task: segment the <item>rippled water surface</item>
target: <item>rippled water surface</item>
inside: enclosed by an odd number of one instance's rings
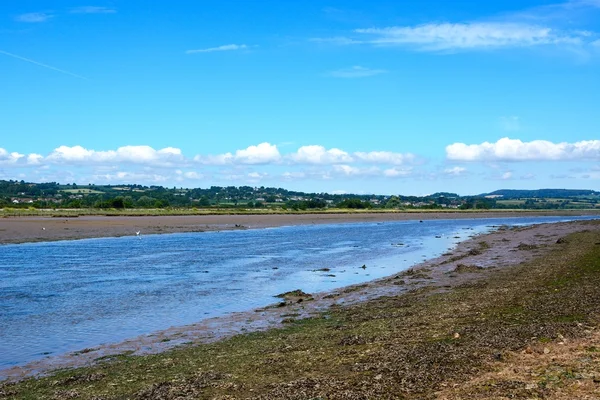
[[[116,341],[161,329],[195,322],[202,319],[273,303],[275,294],[298,288],[308,292],[324,291],[393,274],[427,258],[438,256],[471,235],[489,230],[494,225],[551,222],[578,218],[538,217],[528,218],[417,221],[299,226],[256,230],[156,235],[0,246],[0,369],[45,357]],[[328,272],[315,271],[323,268],[331,268]]]

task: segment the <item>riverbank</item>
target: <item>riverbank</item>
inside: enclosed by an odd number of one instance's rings
[[[94,367],[60,373],[49,378],[0,387],[0,398],[69,398],[139,398],[247,398],[337,398],[388,397],[395,393],[411,398],[435,398],[433,392],[445,393],[443,398],[482,398],[491,389],[492,399],[509,392],[533,396],[565,389],[559,383],[583,382],[584,390],[598,388],[589,372],[554,378],[551,354],[561,352],[563,359],[573,352],[583,352],[597,362],[594,351],[573,344],[592,342],[598,322],[600,259],[600,225],[597,221],[576,222],[504,229],[463,242],[452,252],[398,275],[366,284],[344,288],[336,292],[311,294],[300,303],[297,296],[268,308],[162,332],[103,349],[86,349],[46,368],[67,367],[96,363]],[[514,360],[520,360],[516,366],[535,372],[539,363],[547,363],[548,373],[516,377],[508,373]],[[219,341],[234,334],[283,326],[261,333],[247,334]],[[157,355],[137,357],[131,355],[135,352],[162,352]],[[183,347],[165,351],[171,346],[185,343]],[[497,369],[505,371],[502,376],[493,375]],[[527,365],[520,365],[523,358],[527,358]],[[45,366],[37,364],[38,372]]]
[[[0,218],[0,244],[83,239],[87,238],[135,236],[137,231],[142,235],[168,233],[213,231],[239,229],[247,229],[283,226],[356,222],[374,222],[412,220],[451,219],[541,216],[563,216],[600,215],[600,211],[580,211],[576,210],[550,211],[501,211],[393,212],[368,212],[289,214],[191,215],[147,216],[93,216],[63,217],[10,217]]]

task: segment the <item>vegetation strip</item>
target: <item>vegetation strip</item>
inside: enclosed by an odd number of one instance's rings
[[[292,212],[312,210],[348,209],[359,210],[439,210],[518,209],[536,210],[599,209],[600,192],[591,190],[553,189],[529,190],[499,190],[485,194],[462,196],[455,193],[440,192],[424,196],[357,194],[306,193],[271,187],[231,186],[226,187],[214,186],[207,188],[166,188],[161,186],[125,185],[94,185],[60,184],[55,182],[41,183],[8,180],[0,180],[0,210],[6,215],[35,215],[34,210],[66,209],[80,211],[75,215],[92,215],[103,212],[112,214],[128,210],[133,215],[154,215],[172,212],[183,213],[187,212],[196,213],[211,210],[236,210],[240,212],[260,211],[265,209],[277,212]]]
[[[448,292],[438,292],[431,286],[398,296],[381,298],[349,307],[336,307],[317,318],[291,321],[285,328],[237,336],[217,343],[185,347],[153,356],[117,356],[91,367],[58,372],[50,376],[0,386],[0,399],[129,399],[256,398],[260,399],[355,398],[544,398],[559,394],[572,398],[592,398],[598,394],[599,350],[592,342],[600,320],[600,223],[591,222],[589,231],[573,234],[553,245],[553,251],[526,264],[501,270],[495,269],[477,274],[481,279],[466,283]],[[583,343],[571,349],[582,357],[570,361],[568,368],[552,364],[552,350],[566,343]],[[522,357],[529,357],[529,376],[512,376],[501,371],[515,370]]]

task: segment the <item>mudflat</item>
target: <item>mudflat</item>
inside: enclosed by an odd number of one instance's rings
[[[374,222],[408,220],[479,218],[561,215],[600,215],[600,211],[586,211],[570,210],[561,212],[545,211],[536,212],[519,211],[462,212],[458,211],[436,212],[369,212],[290,214],[190,215],[148,216],[83,216],[66,218],[52,217],[12,217],[0,218],[0,244],[64,240],[135,235],[137,231],[144,235],[151,234],[261,228],[294,225],[320,224],[358,222]]]

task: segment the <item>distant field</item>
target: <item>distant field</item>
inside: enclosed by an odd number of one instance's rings
[[[525,203],[525,200],[497,200],[497,204],[501,205],[510,206],[516,206],[521,205]]]
[[[89,189],[64,189],[60,191],[63,192],[74,194],[102,194],[105,192]]]
[[[499,205],[511,207],[518,207],[524,205],[528,200],[532,200],[538,205],[550,205],[559,204],[564,202],[568,202],[568,205],[572,207],[579,207],[592,209],[596,208],[600,208],[600,204],[596,203],[595,200],[592,200],[584,198],[574,198],[569,199],[563,198],[552,198],[538,199],[534,198],[530,199],[524,198],[519,199],[513,199],[497,200],[497,204]]]

